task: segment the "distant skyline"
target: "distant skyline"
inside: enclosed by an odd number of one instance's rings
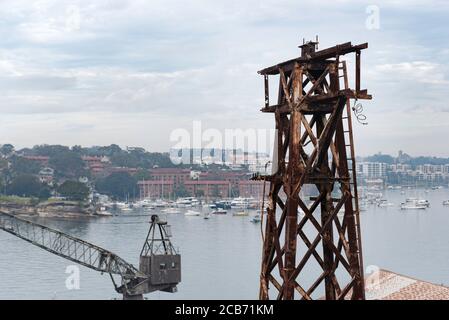
[[[259,111],[263,103],[263,79],[256,73],[259,69],[299,55],[298,44],[319,35],[320,49],[350,40],[353,44],[368,42],[370,47],[362,54],[362,84],[373,96],[373,100],[363,103],[368,126],[355,124],[356,155],[365,156],[379,152],[394,155],[401,149],[413,156],[425,155],[449,157],[449,148],[445,147],[444,140],[449,134],[449,105],[447,101],[447,87],[449,83],[449,31],[447,24],[449,1],[441,0],[388,0],[370,1],[359,0],[273,1],[215,1],[135,0],[13,1],[0,0],[0,144],[11,143],[20,148],[43,143],[84,146],[117,144],[121,146],[141,146],[150,151],[166,152],[172,145],[169,140],[170,133],[177,128],[191,129],[193,120],[201,120],[205,128],[272,129],[274,118]],[[372,13],[372,4],[379,10],[378,28],[367,28],[366,23]]]
[[[413,154],[402,149],[395,152],[389,153],[384,152],[380,151],[374,152],[370,154],[356,154],[356,157],[360,157],[363,158],[380,154],[381,155],[386,155],[394,157],[397,157],[399,152],[402,151],[403,153],[415,158],[418,157],[428,157],[449,158],[449,156],[438,156],[434,154]],[[135,145],[134,146],[128,145],[120,145],[116,143],[112,143],[107,145],[82,145],[78,144],[72,145],[58,144],[56,145],[68,146],[66,147],[80,146],[84,148],[97,147],[107,146],[113,144],[118,145],[121,149],[126,150],[127,147],[142,147],[148,152],[170,153],[170,149],[164,150],[154,150],[146,148],[141,146]],[[28,148],[32,148],[36,145],[24,146],[17,146],[11,143],[15,148],[17,150]],[[35,144],[38,145],[44,145],[47,143]],[[249,151],[250,153],[254,153],[254,151]],[[9,141],[4,143],[10,143]]]

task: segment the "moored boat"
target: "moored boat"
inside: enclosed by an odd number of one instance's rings
[[[213,214],[217,214],[221,215],[223,214],[227,214],[227,211],[223,209],[218,209],[214,210],[210,213]]]
[[[427,209],[430,205],[428,201],[426,200],[422,200],[414,198],[409,198],[403,203],[401,203],[400,208],[403,210],[422,210]]]
[[[112,213],[108,211],[107,207],[101,206],[101,208],[100,206],[96,212],[96,215],[103,216],[113,216],[113,214]]]
[[[174,207],[171,207],[161,210],[161,212],[169,214],[177,214],[181,213],[179,209]]]
[[[200,212],[199,211],[191,210],[187,210],[184,215],[187,216],[199,216],[200,214]]]
[[[378,207],[387,207],[394,206],[394,204],[390,202],[389,202],[385,199],[381,199],[377,204]]]

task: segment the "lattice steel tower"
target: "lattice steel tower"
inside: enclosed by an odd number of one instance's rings
[[[269,196],[264,237],[260,283],[260,299],[292,299],[296,298],[309,299],[315,298],[336,299],[364,299],[364,283],[358,200],[350,99],[371,99],[366,90],[360,90],[360,51],[368,47],[367,43],[354,46],[349,42],[316,52],[318,42],[306,42],[301,47],[301,56],[258,71],[265,79],[265,105],[261,112],[275,113],[276,132],[272,170],[271,174],[254,178],[270,182]],[[347,53],[355,53],[355,89],[350,89],[345,61],[339,59]],[[279,76],[279,89],[277,95],[277,104],[270,106],[269,91],[269,76]],[[305,198],[303,190],[312,188],[305,185],[311,185],[316,195]]]

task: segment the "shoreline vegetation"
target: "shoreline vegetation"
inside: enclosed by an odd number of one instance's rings
[[[98,216],[93,208],[83,202],[77,201],[70,201],[53,199],[49,199],[44,201],[40,201],[36,198],[13,196],[6,196],[2,195],[0,198],[0,211],[21,216],[34,217],[61,217],[68,218],[91,217],[96,217]]]

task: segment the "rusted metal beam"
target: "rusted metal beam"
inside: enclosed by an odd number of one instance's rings
[[[354,153],[349,99],[372,99],[366,90],[348,88],[346,65],[340,61],[340,56],[352,52],[358,53],[368,45],[352,46],[350,42],[315,52],[315,42],[303,44],[301,57],[286,61],[261,71],[266,82],[269,74],[279,74],[278,100],[276,105],[267,105],[269,93],[265,92],[265,104],[262,112],[274,113],[278,138],[276,148],[278,170],[269,177],[270,184],[269,205],[262,261],[260,299],[270,299],[270,284],[275,292],[271,297],[279,299],[312,299],[320,286],[324,282],[324,298],[329,299],[364,299],[363,272],[363,261],[361,254],[360,223],[358,217],[357,196],[355,175],[350,175],[350,170],[355,173]],[[306,288],[300,275],[311,260],[316,260],[319,271],[311,286]],[[299,193],[305,184],[314,184],[320,193],[308,208]],[[309,221],[319,234],[311,242],[303,228]],[[335,275],[337,271],[346,273],[349,277],[349,284],[342,285]],[[332,198],[332,193],[337,185],[342,193],[341,198]],[[300,244],[306,247],[305,252],[296,250]],[[340,79],[345,76],[344,88],[340,88]],[[348,121],[349,129],[344,129],[342,121]],[[299,208],[305,215],[298,221]],[[351,148],[349,156],[346,149],[349,144]],[[350,131],[349,140],[344,133]],[[350,159],[352,168],[347,164]],[[344,207],[345,213],[341,216]]]
[[[279,68],[283,68],[284,72],[292,70],[294,63],[304,63],[311,62],[317,60],[324,60],[335,57],[338,55],[341,56],[350,53],[362,50],[368,48],[368,43],[365,43],[353,46],[350,41],[346,43],[340,44],[333,47],[318,51],[306,58],[300,57],[294,59],[288,60],[261,70],[257,72],[262,75],[274,75],[279,73]]]

